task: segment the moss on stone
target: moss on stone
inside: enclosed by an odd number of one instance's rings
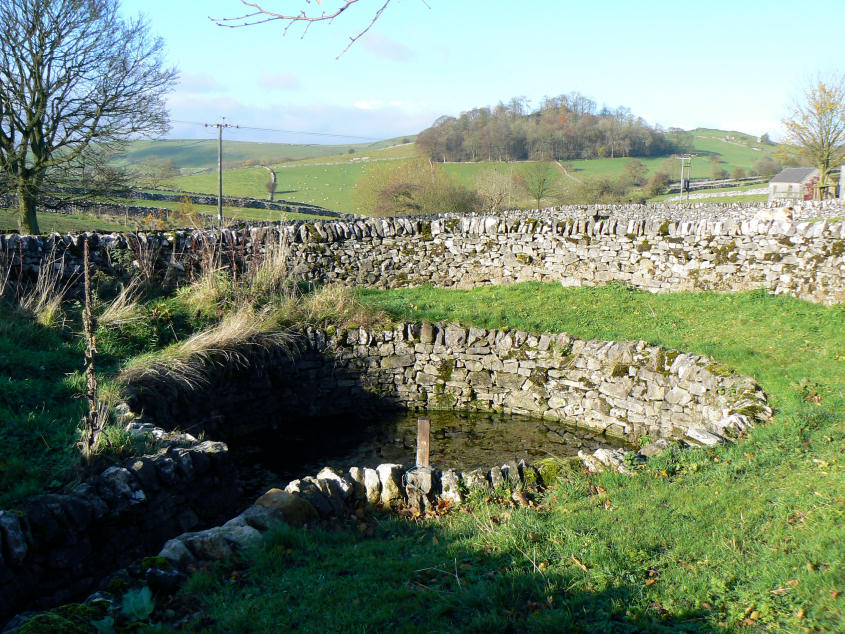
[[[107,589],[111,594],[117,595],[125,593],[129,588],[129,584],[124,578],[120,577],[113,577],[108,584]]]
[[[310,243],[316,243],[323,242],[324,239],[317,230],[312,224],[307,223],[303,225],[307,234],[307,241]]]
[[[433,237],[431,227],[431,222],[422,222],[420,229],[420,239],[427,242],[433,240]]]
[[[734,370],[727,366],[719,363],[714,363],[706,366],[707,371],[714,376],[722,377],[729,376],[735,374]]]
[[[451,380],[452,374],[454,370],[455,366],[455,359],[443,359],[440,363],[438,369],[438,377],[445,383]]]
[[[574,471],[579,471],[580,459],[576,457],[564,458],[550,457],[538,461],[535,466],[545,486],[551,486],[557,483],[559,479]]]
[[[150,569],[171,570],[173,567],[171,563],[164,557],[160,556],[149,556],[151,557],[146,557],[141,560],[141,568],[145,570]]]
[[[520,254],[516,254],[515,259],[522,264],[525,265],[531,264],[533,261],[533,257],[528,254],[522,253],[518,253]]]
[[[658,231],[659,236],[660,235],[667,236],[669,235],[669,221],[665,221],[659,226]]]
[[[611,376],[616,378],[625,377],[629,376],[629,371],[630,365],[628,364],[616,363],[611,372]]]
[[[636,250],[640,253],[646,252],[651,250],[652,246],[647,239],[643,239],[643,241],[637,245]]]

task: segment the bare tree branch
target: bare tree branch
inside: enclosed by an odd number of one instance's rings
[[[304,24],[302,37],[304,37],[311,25],[315,23],[332,21],[346,11],[360,0],[337,0],[338,4],[334,10],[326,10],[322,8],[321,0],[303,0],[308,7],[297,11],[276,11],[268,9],[258,2],[252,2],[248,0],[240,0],[249,10],[246,14],[223,18],[214,18],[209,16],[209,19],[219,26],[231,28],[237,28],[257,25],[277,21],[286,22],[282,32],[284,36],[294,24]],[[341,57],[356,42],[369,31],[388,6],[392,0],[384,0],[383,4],[376,11],[367,25],[354,36],[350,36],[348,44],[337,57]],[[321,9],[316,9],[313,4],[319,5]],[[426,0],[420,0],[427,6]]]

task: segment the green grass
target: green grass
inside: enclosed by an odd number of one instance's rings
[[[57,232],[62,233],[88,231],[120,231],[124,229],[123,225],[110,218],[99,218],[93,215],[83,214],[70,214],[38,213],[39,228],[42,233]],[[18,211],[14,209],[0,209],[0,230],[18,230]]]
[[[729,296],[711,293],[653,295],[620,287],[566,289],[555,285],[525,284],[465,291],[418,289],[358,292],[359,299],[400,319],[455,320],[465,325],[571,333],[582,338],[637,339],[710,355],[761,381],[777,411],[775,419],[732,446],[667,453],[630,479],[614,474],[565,473],[536,510],[474,500],[465,510],[419,523],[376,516],[367,532],[355,522],[333,528],[279,529],[236,575],[227,566],[198,573],[186,589],[183,601],[202,610],[203,628],[212,631],[562,631],[736,631],[745,627],[786,631],[842,631],[843,617],[845,515],[842,496],[845,485],[841,449],[845,440],[845,306],[825,307],[757,291]]]
[[[373,142],[329,145],[244,142],[224,139],[223,150],[225,165],[230,166],[239,164],[245,161],[258,161],[270,164],[344,154],[352,147],[358,154],[392,146],[401,142],[401,138]],[[216,139],[201,140],[169,139],[139,140],[129,144],[126,152],[115,158],[116,164],[135,166],[149,160],[171,160],[176,168],[195,169],[216,169],[218,158],[218,144]],[[414,135],[408,137],[413,139]]]
[[[82,402],[74,397],[84,390],[84,379],[81,374],[82,356],[73,338],[55,329],[44,327],[0,299],[0,415],[0,508],[6,508],[9,503],[50,486],[58,486],[72,476],[71,470],[75,457],[76,430],[83,413]]]
[[[346,213],[359,213],[351,195],[355,183],[363,173],[365,165],[360,163],[340,163],[336,165],[294,165],[276,170],[278,187],[276,197],[280,199],[318,205],[334,211]],[[263,198],[267,196],[264,188],[268,175],[266,171],[260,168],[228,170],[224,174],[224,193],[229,195]],[[205,193],[215,193],[217,189],[217,174],[198,174],[170,180],[168,185],[178,189]]]
[[[278,198],[319,205],[341,212],[368,214],[368,210],[359,207],[354,194],[355,184],[370,165],[376,165],[385,160],[400,162],[419,158],[418,150],[410,143],[366,150],[361,148],[354,154],[337,154],[277,165]],[[760,145],[753,137],[737,132],[705,129],[692,130],[697,158],[693,160],[692,178],[709,178],[711,169],[709,155],[718,154],[721,160],[720,166],[730,172],[737,166],[749,170],[753,162],[771,152],[772,147]],[[572,177],[580,179],[601,176],[617,177],[624,173],[624,164],[631,160],[639,160],[648,167],[650,175],[663,168],[668,157],[645,158],[633,157],[567,161]],[[267,172],[259,167],[227,170],[224,175],[224,187],[227,194],[250,196],[261,198],[265,196],[264,184],[267,180]],[[525,170],[528,163],[470,162],[445,164],[444,169],[459,182],[468,186],[474,186],[480,174],[491,169],[519,174]],[[206,173],[172,179],[168,186],[197,192],[212,193],[217,191],[216,174]],[[530,197],[518,193],[513,205],[531,206]],[[754,196],[749,198],[730,199],[731,202],[763,201],[766,197]],[[670,160],[672,177],[677,178],[679,162]],[[368,156],[371,162],[360,162],[362,156]],[[730,135],[735,140],[726,140]]]
[[[35,316],[0,298],[0,445],[0,509],[9,507],[27,496],[45,490],[59,490],[81,475],[79,454],[76,449],[82,417],[85,412],[84,342],[81,333],[81,305],[77,302],[65,302],[60,315],[52,327],[42,326]],[[96,369],[102,395],[116,392],[115,378],[123,364],[130,358],[164,348],[205,323],[197,317],[189,316],[184,306],[174,299],[151,297],[140,305],[140,319],[116,328],[99,327],[97,334]],[[113,452],[107,450],[101,458],[107,462]]]

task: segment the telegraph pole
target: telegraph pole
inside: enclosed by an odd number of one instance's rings
[[[225,117],[222,117],[222,122],[214,124],[204,124],[204,127],[216,127],[218,130],[218,223],[221,228],[223,225],[223,211],[222,198],[223,194],[222,175],[223,168],[222,137],[222,132],[223,128],[238,128],[239,126],[225,123]]]
[[[689,154],[685,155],[674,156],[681,161],[680,188],[679,197],[679,201],[683,201],[683,197],[685,186],[686,184],[687,196],[687,201],[689,201],[689,182],[691,179],[691,172],[692,160],[695,155]],[[685,180],[685,171],[687,176]]]

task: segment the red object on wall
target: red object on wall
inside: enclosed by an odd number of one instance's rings
[[[814,177],[806,183],[805,188],[803,200],[810,201],[814,199],[814,195],[815,187],[819,182],[820,179],[818,177]]]

